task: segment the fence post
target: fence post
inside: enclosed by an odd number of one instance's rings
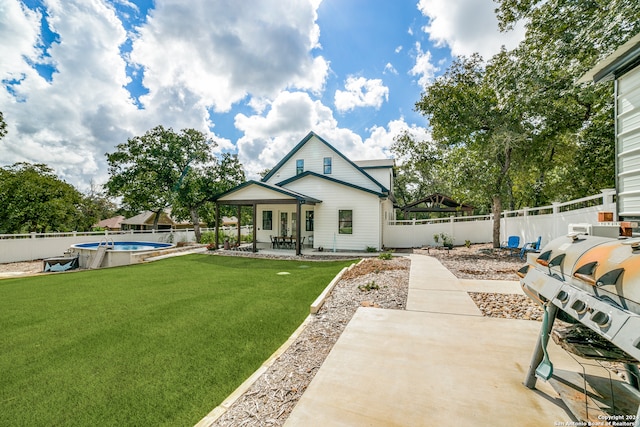
[[[456,216],[452,215],[450,217],[450,234],[452,238],[452,243],[455,243],[455,217]]]
[[[610,211],[614,213],[614,219],[617,219],[617,205],[613,198],[616,194],[616,189],[602,189],[602,203],[604,211]]]
[[[552,208],[553,226],[554,238],[559,236],[558,226],[559,208],[560,202],[552,202]]]

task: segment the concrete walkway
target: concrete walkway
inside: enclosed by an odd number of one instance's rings
[[[359,308],[288,419],[286,426],[549,426],[570,422],[571,417],[555,391],[546,382],[538,381],[537,390],[530,390],[522,384],[540,328],[540,322],[483,317],[467,293],[473,291],[520,293],[518,282],[500,281],[495,282],[458,280],[434,258],[412,254],[409,293],[406,311],[369,308]],[[548,345],[555,369],[576,370],[576,363],[552,342]]]

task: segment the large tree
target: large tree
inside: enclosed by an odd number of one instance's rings
[[[513,51],[502,51],[485,62],[477,56],[456,59],[446,72],[426,87],[416,108],[429,119],[434,139],[443,149],[441,161],[436,163],[440,176],[447,176],[454,195],[464,201],[478,205],[477,199],[491,202],[493,212],[498,219],[504,202],[511,208],[539,205],[589,195],[613,185],[614,163],[612,85],[576,84],[579,77],[603,57],[640,30],[640,6],[636,1],[618,0],[608,3],[562,0],[535,2],[520,0],[499,0],[498,16],[504,30],[523,18],[527,23],[527,33],[524,41]],[[494,222],[494,246],[499,245],[499,224]],[[419,144],[414,144],[413,159],[420,156]]]
[[[526,123],[522,120],[521,111],[515,106],[508,103],[499,90],[509,82],[488,71],[481,57],[474,55],[456,59],[445,73],[426,87],[421,99],[416,105],[416,109],[427,117],[431,126],[433,138],[444,150],[441,166],[444,175],[449,177],[455,196],[467,202],[471,197],[459,193],[468,188],[483,200],[491,202],[494,219],[494,246],[500,246],[500,217],[502,210],[503,199],[509,191],[511,170],[518,161],[522,162],[524,157],[521,153],[530,143],[526,137]],[[503,62],[496,62],[500,67]]]
[[[125,208],[136,211],[147,210],[155,212],[154,228],[156,228],[160,213],[175,202],[187,176],[191,170],[197,170],[213,163],[214,159],[212,150],[217,144],[201,132],[193,129],[184,129],[177,134],[171,128],[166,129],[162,126],[158,126],[141,135],[131,138],[125,143],[118,145],[116,151],[107,155],[110,177],[105,186],[108,196],[121,197]]]
[[[190,218],[194,226],[196,241],[200,242],[201,236],[199,224],[201,216],[211,211],[212,198],[216,195],[222,193],[245,181],[245,175],[242,167],[236,155],[225,153],[216,158],[205,167],[191,168],[185,175],[178,189],[172,211],[173,215],[178,219]]]
[[[81,209],[83,201],[82,195],[71,185],[61,180],[54,175],[52,169],[43,164],[17,163],[11,166],[0,168],[0,233],[49,232],[83,230],[84,219]]]

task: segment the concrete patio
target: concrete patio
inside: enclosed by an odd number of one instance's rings
[[[407,311],[370,308],[359,308],[286,422],[286,426],[512,426],[543,426],[568,425],[573,419],[558,395],[549,384],[539,380],[534,391],[522,385],[540,328],[540,322],[483,317],[467,293],[473,291],[521,293],[518,282],[502,281],[458,280],[433,257],[412,254]],[[548,347],[555,370],[578,371],[576,361],[551,341]]]

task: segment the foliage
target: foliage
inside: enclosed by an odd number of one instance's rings
[[[335,274],[353,261],[309,262],[189,255],[142,265],[5,280],[0,282],[0,322],[3,326],[0,342],[1,400],[0,425],[193,425],[241,384],[285,341],[308,315],[309,306]],[[286,276],[276,275],[282,271],[291,272]]]
[[[126,143],[117,145],[115,153],[107,154],[110,178],[105,186],[110,196],[121,196],[125,207],[136,211],[149,210],[158,213],[171,205],[173,218],[180,220],[190,219],[194,227],[197,241],[201,238],[199,229],[200,215],[211,215],[212,208],[206,205],[215,195],[228,189],[244,180],[244,173],[236,155],[225,154],[218,158],[213,155],[212,150],[217,144],[201,132],[194,129],[184,129],[178,133],[158,125],[143,135],[130,138]]]
[[[370,253],[375,252],[377,252],[377,248],[376,247],[368,246],[365,249],[365,251]]]
[[[452,248],[453,246],[453,239],[451,236],[446,233],[441,233],[439,234],[434,234],[433,238],[436,243],[437,244],[440,240],[442,243],[443,247]]]
[[[415,141],[402,135],[396,139],[393,150],[407,160],[403,166],[410,180],[426,176],[428,182],[416,185],[436,186],[439,181],[450,184],[450,195],[460,201],[476,206],[480,213],[486,213],[489,206],[497,219],[504,205],[512,209],[545,204],[594,194],[613,185],[614,167],[613,97],[611,84],[576,84],[577,80],[599,60],[640,30],[640,4],[627,0],[618,0],[608,3],[553,0],[546,2],[533,2],[518,0],[499,0],[498,16],[503,29],[509,28],[522,18],[527,24],[526,39],[513,51],[504,50],[485,62],[477,55],[457,58],[445,72],[426,87],[415,108],[429,120],[433,141]],[[494,246],[499,244],[499,221],[494,222]],[[434,142],[440,148],[432,149]]]
[[[53,173],[52,169],[43,164],[17,163],[11,166],[0,168],[0,233],[50,232],[59,231],[70,231],[86,229],[88,222],[82,212],[83,202],[83,197],[73,186],[57,178]]]
[[[379,290],[379,285],[376,284],[375,281],[371,281],[364,285],[360,285],[359,284],[358,289],[363,292],[368,292],[372,290]]]
[[[207,139],[201,132],[191,129],[185,129],[178,133],[158,125],[143,135],[131,138],[125,143],[117,145],[115,152],[106,154],[110,177],[105,187],[109,196],[120,196],[126,208],[136,211],[148,210],[158,212],[172,205],[183,182],[190,169],[208,164],[212,159],[211,148],[215,146],[213,141]]]
[[[6,123],[4,119],[3,113],[0,110],[0,140],[7,134]]]
[[[385,253],[381,253],[378,255],[378,259],[385,260],[391,260],[393,256],[392,253],[388,252],[383,252]]]

